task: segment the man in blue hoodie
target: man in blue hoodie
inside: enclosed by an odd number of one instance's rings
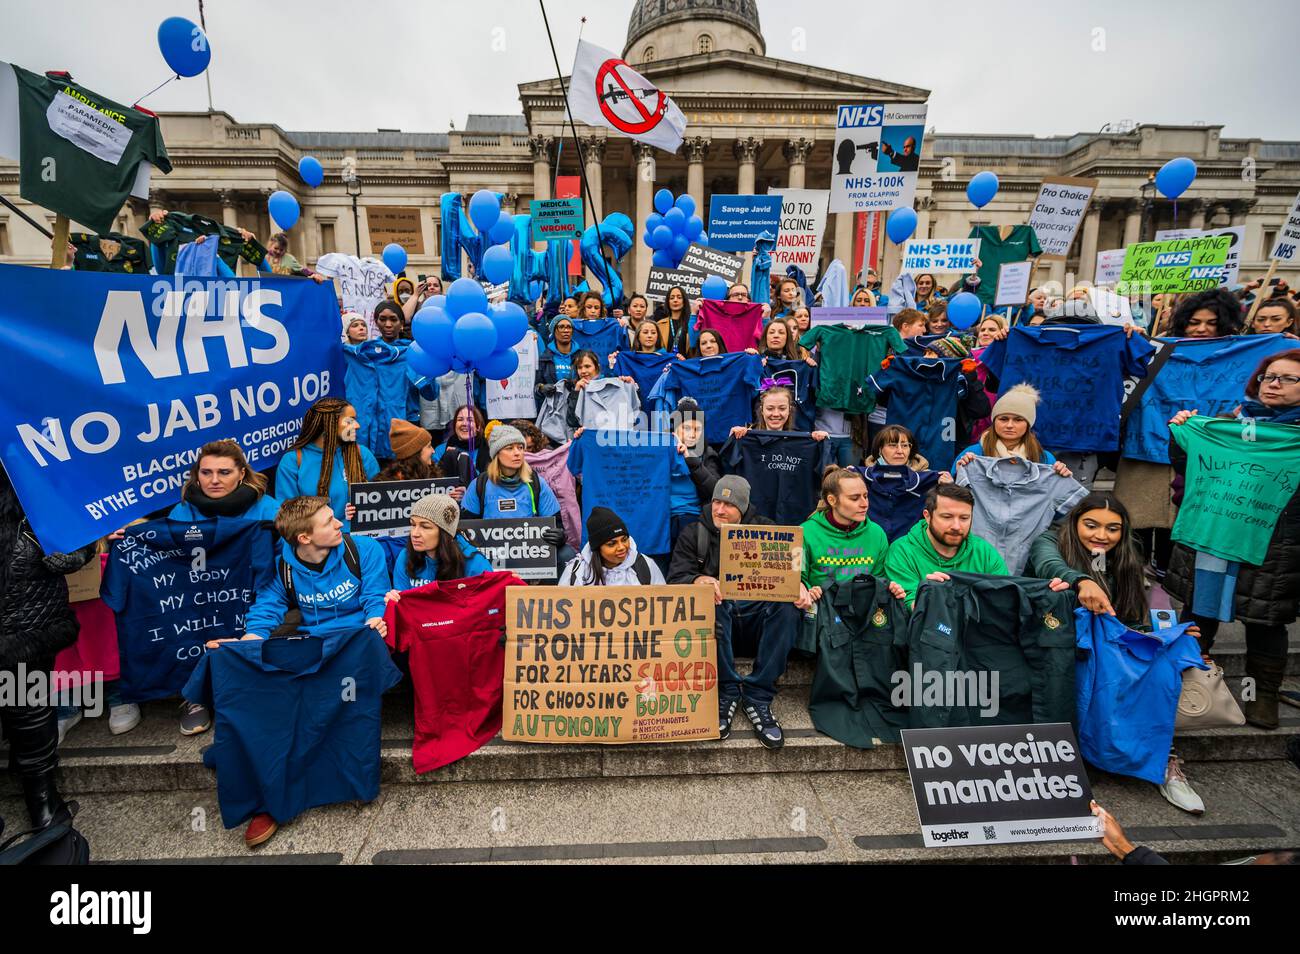
[[[326,631],[367,626],[386,636],[384,596],[392,586],[382,548],[373,538],[345,536],[327,497],[301,495],[283,503],[274,523],[283,541],[273,582],[259,591],[246,617],[244,639],[268,637],[284,620],[287,610],[295,607],[301,611],[301,628],[313,636]]]

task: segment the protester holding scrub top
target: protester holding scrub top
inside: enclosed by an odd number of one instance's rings
[[[349,487],[353,484],[374,480],[380,469],[377,460],[369,449],[357,443],[358,423],[354,407],[343,398],[329,397],[318,400],[306,413],[299,436],[282,458],[276,473],[275,497],[281,501],[300,496],[323,496],[328,498],[336,516],[348,527],[356,508],[349,502]]]

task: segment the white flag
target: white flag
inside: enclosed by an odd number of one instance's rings
[[[569,101],[574,118],[593,126],[604,126],[631,138],[674,153],[680,148],[686,126],[685,116],[671,99],[615,54],[592,44],[580,40],[569,86]]]

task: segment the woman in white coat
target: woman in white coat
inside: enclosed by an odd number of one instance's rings
[[[663,585],[665,581],[659,567],[651,560],[640,554],[622,519],[609,508],[594,507],[587,520],[587,542],[580,553],[566,565],[559,578],[558,586],[612,586]]]

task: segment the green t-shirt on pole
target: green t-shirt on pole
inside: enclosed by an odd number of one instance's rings
[[[39,74],[5,63],[0,68],[12,70],[16,86],[17,117],[0,117],[4,122],[16,118],[19,129],[19,193],[25,199],[106,235],[113,230],[115,217],[134,188],[141,161],[147,162],[167,173],[172,171],[157,117],[139,109],[121,105],[79,85],[63,74]]]
[[[800,339],[801,346],[810,349],[820,344],[818,355],[819,383],[816,400],[817,406],[855,414],[865,414],[875,410],[876,394],[867,384],[867,378],[880,370],[881,364],[890,353],[903,353],[907,346],[898,331],[891,325],[860,325],[825,324],[812,326]]]
[[[982,225],[974,227],[968,237],[981,240],[979,255],[981,265],[977,272],[980,282],[976,294],[984,305],[993,306],[1001,265],[1005,263],[1021,262],[1041,254],[1042,249],[1035,232],[1029,225],[1015,225],[1005,240],[1001,236],[1000,225]]]
[[[1281,513],[1300,486],[1300,427],[1251,418],[1231,419],[1196,416],[1170,428],[1172,437],[1187,454],[1185,493],[1172,532],[1172,539],[1196,550],[1233,562],[1261,565]]]

